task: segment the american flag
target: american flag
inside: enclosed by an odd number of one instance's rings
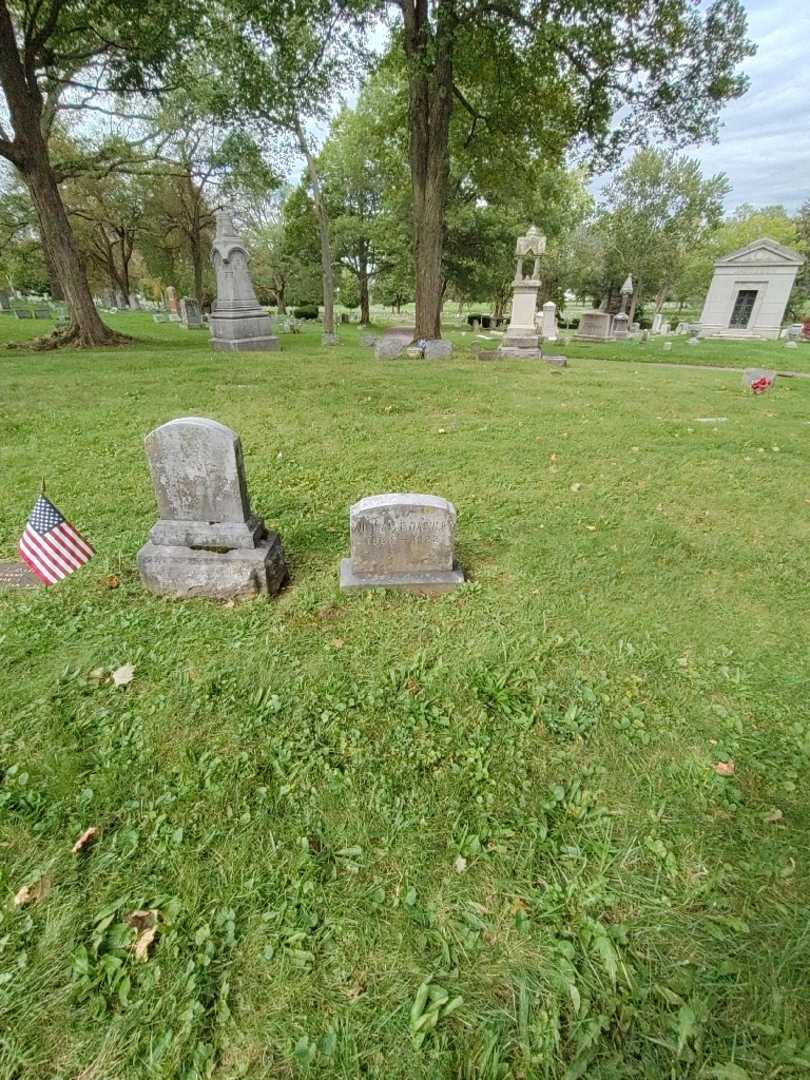
[[[54,584],[85,564],[95,552],[93,548],[63,516],[59,510],[42,494],[37,500],[31,513],[18,547],[21,557],[31,570],[47,585]]]

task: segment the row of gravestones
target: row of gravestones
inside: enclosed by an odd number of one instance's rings
[[[157,594],[178,597],[238,598],[277,594],[289,576],[280,537],[253,512],[247,490],[241,444],[238,434],[212,419],[191,417],[173,420],[147,435],[145,445],[160,515],[137,559],[143,585]],[[456,512],[452,504],[441,497],[407,493],[365,497],[350,508],[351,556],[340,563],[340,584],[343,589],[395,588],[431,594],[449,591],[464,582],[463,572],[455,564],[454,547]]]

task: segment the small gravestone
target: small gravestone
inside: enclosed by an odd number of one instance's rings
[[[429,594],[448,592],[462,584],[465,576],[455,563],[454,548],[456,512],[451,502],[437,496],[407,493],[381,495],[364,498],[350,508],[351,557],[341,562],[340,584],[342,589],[393,588]]]
[[[32,311],[28,309],[22,308],[18,308],[13,311],[17,319],[33,319]]]
[[[422,346],[422,355],[428,360],[449,358],[452,354],[453,350],[453,345],[451,341],[440,339],[425,340]]]
[[[405,350],[408,344],[407,340],[402,336],[383,336],[383,339],[378,339],[375,345],[375,358],[385,360],[398,358]]]
[[[53,317],[50,307],[38,307],[40,306],[34,308],[34,319],[49,319]]]
[[[672,349],[672,343],[671,341],[668,341],[664,342],[663,347],[664,351],[671,351]]]
[[[26,589],[38,587],[40,583],[36,575],[23,564],[16,562],[0,562],[0,589]]]
[[[171,286],[166,288],[165,293],[166,304],[171,314],[178,314],[178,304],[177,291],[175,287]]]
[[[288,577],[280,536],[266,530],[262,519],[252,512],[246,485],[240,439],[236,433],[218,422],[206,418],[188,417],[169,422],[147,435],[145,442],[160,518],[151,530],[148,543],[137,554],[142,581],[149,590],[160,594],[181,597],[203,596],[224,599],[276,594]]]
[[[203,324],[199,304],[195,298],[187,297],[183,297],[180,301],[180,315],[183,323],[187,329],[203,329]]]
[[[552,366],[559,367],[567,367],[567,358],[563,355],[552,355],[543,353],[542,358],[544,362]]]
[[[628,329],[629,317],[624,312],[618,312],[613,318],[613,337],[618,340],[627,338],[628,334]]]
[[[774,370],[758,368],[751,368],[744,371],[742,383],[745,388],[750,389],[755,393],[762,393],[772,388],[775,382],[777,374]]]
[[[788,348],[794,349],[798,348],[798,341],[791,339],[785,342],[785,347]]]

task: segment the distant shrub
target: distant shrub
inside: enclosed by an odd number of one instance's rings
[[[317,320],[319,317],[319,310],[317,306],[313,305],[308,305],[306,306],[296,307],[293,311],[293,316],[298,319],[307,320]]]
[[[640,329],[645,330],[650,330],[652,327],[652,320],[646,317],[642,317],[637,320],[639,323]]]

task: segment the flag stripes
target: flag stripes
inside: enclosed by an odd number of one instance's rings
[[[41,495],[33,509],[19,543],[18,551],[26,565],[46,584],[51,585],[66,577],[86,563],[95,552],[86,539],[68,522],[48,499]]]

